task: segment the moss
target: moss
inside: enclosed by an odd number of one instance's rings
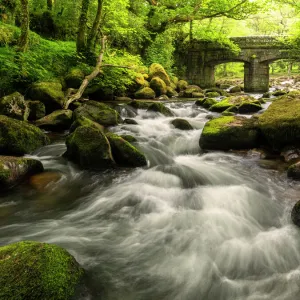
[[[0,154],[17,155],[21,155],[32,152],[38,148],[45,145],[49,143],[48,137],[38,128],[34,126],[23,121],[14,120],[9,118],[5,116],[0,116]]]
[[[135,98],[140,99],[154,99],[156,95],[154,90],[149,87],[145,87],[139,90],[135,93]]]
[[[81,126],[87,126],[94,127],[94,128],[103,132],[104,132],[104,127],[98,123],[91,120],[83,116],[79,116],[72,124],[70,128],[70,133],[74,132],[76,129],[77,128]]]
[[[65,78],[65,81],[68,88],[75,88],[75,89],[79,88],[82,82],[85,77],[85,75],[83,71],[81,69],[77,68],[72,68],[68,73]]]
[[[245,102],[241,103],[241,104],[238,108],[239,113],[242,114],[253,113],[257,112],[262,109],[262,107],[260,103],[256,101],[252,101],[254,102]]]
[[[261,130],[263,136],[266,140],[269,145],[275,150],[279,150],[286,146],[290,145],[294,145],[296,146],[300,145],[300,94],[293,94],[289,93],[289,94],[283,96],[274,101],[264,113],[260,115],[259,120],[259,127]]]
[[[24,158],[8,156],[0,156],[0,190],[7,189],[12,187],[21,182],[21,181],[34,174],[41,173],[43,170],[43,166],[40,161],[28,158]]]
[[[258,131],[253,121],[245,118],[240,117],[228,116],[224,116],[219,118],[214,119],[207,122],[203,130],[202,134],[200,138],[200,147],[203,149],[219,150],[240,149],[247,149],[256,147],[258,142]]]
[[[205,96],[203,93],[199,92],[193,92],[192,94],[192,98],[204,98]]]
[[[229,98],[227,98],[217,103],[210,107],[210,110],[216,112],[222,112],[226,110],[232,106],[233,104],[229,102]]]
[[[55,110],[62,108],[62,107],[64,103],[64,94],[62,90],[62,86],[60,83],[56,82],[39,82],[41,83],[36,83],[32,85],[29,91],[28,95],[31,100],[38,100],[44,103],[46,108],[46,113],[50,113]]]
[[[215,99],[212,98],[208,98],[204,100],[202,104],[203,107],[205,108],[209,108],[214,105],[218,103],[219,102]]]
[[[200,99],[195,102],[195,105],[200,106],[204,105],[202,104],[206,101],[206,97],[205,99]]]
[[[184,80],[179,80],[177,83],[177,87],[179,91],[182,91],[186,89],[188,85],[188,82]]]
[[[173,115],[172,111],[161,103],[159,102],[155,102],[153,103],[149,106],[147,111],[151,111],[160,113],[166,116],[173,116]]]
[[[122,138],[128,142],[131,143],[137,142],[137,140],[134,136],[130,135],[121,135]]]
[[[151,90],[152,88],[157,96],[165,95],[167,92],[167,87],[164,81],[158,77],[153,77],[150,83]]]
[[[175,89],[170,86],[167,86],[167,96],[171,98],[172,97],[177,97],[178,95],[178,94],[175,90]]]
[[[232,93],[240,93],[242,90],[240,86],[234,86],[236,87],[232,87],[229,92]]]
[[[122,166],[131,167],[138,167],[145,166],[147,165],[147,161],[144,154],[142,153],[136,148],[127,141],[121,137],[115,134],[111,133],[107,133],[106,135],[110,143],[112,149],[112,153],[116,163]]]
[[[171,123],[175,128],[182,130],[193,130],[193,128],[187,120],[179,118],[172,120]]]
[[[209,98],[213,98],[220,97],[220,94],[217,92],[206,92],[205,96]]]
[[[67,151],[64,155],[82,167],[86,169],[102,169],[109,168],[114,166],[114,159],[113,161],[110,145],[106,137],[101,130],[95,128],[91,126],[80,126],[70,135],[66,138]]]
[[[199,87],[195,85],[190,85],[188,86],[187,86],[185,90],[181,91],[180,96],[186,98],[193,98],[193,94],[196,93],[202,93],[202,89]]]
[[[121,120],[121,118],[118,112],[107,105],[106,104],[89,100],[91,101],[89,101],[85,103],[74,111],[74,118],[75,120],[79,118],[80,117],[85,117],[104,126],[113,126],[118,124]]]
[[[153,63],[149,68],[149,76],[151,79],[155,77],[159,77],[160,79],[164,81],[167,86],[170,86],[171,82],[169,76],[163,67],[163,66],[157,63]]]
[[[152,101],[143,101],[135,100],[131,102],[127,105],[129,105],[134,108],[137,109],[148,109],[148,107],[152,104],[156,102]]]
[[[145,87],[146,83],[146,79],[143,74],[138,73],[135,78],[135,83],[137,84],[138,88]]]
[[[29,109],[30,112],[29,113],[28,120],[30,121],[34,121],[38,119],[40,119],[44,117],[46,113],[45,106],[42,102],[38,101],[27,101],[27,105]]]
[[[73,257],[65,250],[55,245],[46,244],[37,242],[24,241],[8,245],[0,248],[0,299],[13,300],[23,300],[27,299],[34,300],[65,300],[69,299],[74,295],[75,291],[83,276],[84,272]]]
[[[300,178],[300,162],[294,164],[289,167],[287,173],[288,177],[299,180]]]

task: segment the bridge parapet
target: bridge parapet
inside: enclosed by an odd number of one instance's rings
[[[277,48],[285,48],[285,44],[284,41],[289,37],[287,36],[283,36],[277,35],[279,36],[254,36],[238,37],[234,37],[230,38],[230,40],[237,44],[241,49],[263,49],[270,48],[272,49]]]

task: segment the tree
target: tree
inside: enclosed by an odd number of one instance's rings
[[[77,53],[85,53],[87,48],[87,36],[86,38],[87,32],[88,10],[89,10],[90,0],[82,0],[82,4],[81,11],[79,19],[78,31],[77,38],[77,44],[76,42],[77,49]]]
[[[20,15],[21,33],[19,41],[19,51],[24,52],[27,50],[29,41],[29,15],[28,0],[20,0]]]

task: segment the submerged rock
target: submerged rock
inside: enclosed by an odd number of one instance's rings
[[[193,128],[187,120],[179,118],[172,120],[171,123],[175,128],[182,130],[193,130]]]
[[[71,110],[57,110],[46,116],[40,119],[35,122],[35,125],[41,128],[46,130],[57,131],[57,132],[62,131],[69,129],[72,123],[72,119],[73,113]]]
[[[43,192],[47,189],[48,186],[59,181],[62,178],[63,174],[59,172],[49,171],[48,172],[44,172],[36,175],[31,176],[29,180],[30,185],[37,190]]]
[[[106,136],[108,139],[110,143],[114,160],[115,160],[118,165],[129,167],[138,167],[145,166],[147,165],[147,161],[145,155],[127,141],[121,137],[113,133],[107,133]]]
[[[79,118],[80,117],[85,117],[104,126],[112,126],[117,125],[120,121],[121,123],[121,118],[118,112],[107,105],[106,104],[90,100],[86,102],[81,106],[74,111],[74,116],[75,120]]]
[[[24,241],[0,247],[0,299],[11,300],[21,299],[40,300],[68,300],[72,298],[84,275],[84,271],[70,254],[65,250],[55,245],[29,241]]]
[[[49,144],[49,138],[37,127],[27,123],[27,122],[12,119],[5,116],[0,116],[0,154],[9,155],[21,155],[32,152],[38,148],[45,145]]]
[[[29,109],[24,99],[24,96],[17,92],[14,93],[6,96],[5,96],[0,99],[0,115],[5,115],[9,117],[25,121],[28,119],[29,113]]]
[[[0,191],[4,189],[8,189],[18,184],[31,175],[43,172],[43,166],[41,162],[37,160],[29,158],[20,157],[4,156],[0,156]]]
[[[64,94],[62,90],[62,86],[60,83],[56,82],[39,82],[41,83],[37,83],[33,84],[29,90],[28,95],[31,100],[38,100],[44,103],[44,104],[46,108],[46,113],[48,114],[54,111],[55,110],[60,109],[63,107],[64,101]]]
[[[246,118],[241,117],[227,116],[223,116],[225,117],[216,118],[207,122],[203,130],[202,134],[200,138],[200,146],[202,149],[215,150],[246,149],[250,149],[256,147],[258,143],[258,138],[259,134],[254,121]]]

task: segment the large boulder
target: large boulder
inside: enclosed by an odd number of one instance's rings
[[[264,113],[259,116],[259,127],[266,142],[275,150],[280,150],[287,146],[296,146],[300,144],[300,93],[293,92],[283,96],[274,101]]]
[[[82,82],[85,77],[85,76],[84,72],[80,69],[76,68],[72,68],[68,73],[65,78],[65,81],[68,88],[72,88],[77,89],[79,88]]]
[[[28,120],[31,121],[36,121],[34,120],[40,119],[44,117],[46,113],[45,105],[42,102],[38,101],[28,101],[26,102],[30,112],[29,113]]]
[[[70,254],[65,250],[55,245],[29,241],[24,241],[0,247],[0,299],[11,300],[23,299],[38,300],[42,299],[45,300],[67,300],[72,299],[75,294],[76,290],[81,283],[84,273],[84,271]]]
[[[94,101],[88,101],[74,111],[74,116],[75,120],[80,117],[85,117],[104,126],[112,126],[117,125],[120,121],[121,123],[121,118],[118,112],[103,103],[101,103]]]
[[[135,93],[135,98],[140,99],[154,99],[156,96],[155,91],[149,87],[145,87],[139,90]]]
[[[170,86],[171,82],[170,78],[166,71],[165,70],[161,65],[157,63],[153,63],[149,68],[149,76],[151,79],[155,77],[158,77],[164,81],[167,86]]]
[[[156,94],[156,96],[158,96],[165,95],[167,92],[167,87],[164,81],[158,77],[153,77],[150,83],[150,88],[152,88]]]
[[[200,140],[200,146],[202,149],[215,150],[245,149],[249,149],[254,148],[258,145],[258,139],[259,135],[258,131],[256,127],[255,121],[243,117],[227,116],[212,119],[206,123],[201,135]]]
[[[196,93],[201,93],[203,92],[201,88],[199,86],[195,85],[188,85],[186,88],[179,93],[179,97],[188,98],[193,98],[193,95]]]
[[[229,93],[238,93],[242,92],[242,90],[240,86],[235,86],[231,88],[230,87]]]
[[[35,122],[35,125],[43,129],[57,132],[62,131],[69,129],[72,123],[72,119],[73,113],[71,110],[57,110],[46,116],[40,119]]]
[[[29,158],[20,157],[4,156],[0,156],[0,191],[10,188],[16,185],[25,179],[32,175],[39,173],[43,171],[43,166],[41,162],[37,160]]]
[[[152,103],[148,108],[147,111],[152,112],[157,112],[162,114],[166,116],[172,116],[174,115],[171,110],[162,104],[163,103],[157,102]]]
[[[66,138],[67,152],[63,155],[77,164],[86,169],[104,169],[112,167],[116,164],[115,163],[112,156],[111,149],[109,142],[106,137],[102,131],[91,126],[80,126],[71,134]]]
[[[185,90],[188,86],[188,82],[184,80],[179,80],[177,83],[177,88],[180,92],[181,91]]]
[[[40,82],[32,85],[30,89],[29,88],[28,97],[32,100],[38,100],[44,103],[46,108],[46,113],[48,114],[54,111],[55,110],[60,109],[63,107],[64,103],[64,94],[62,90],[62,86],[60,83],[56,82]]]
[[[177,118],[173,120],[172,119],[171,124],[176,128],[182,130],[193,130],[193,128],[187,120],[179,118]]]
[[[5,96],[0,99],[0,114],[3,115],[9,116],[9,117],[25,121],[28,119],[29,113],[29,109],[24,99],[24,96],[17,92],[16,91],[15,93]]]
[[[129,167],[138,167],[145,166],[147,165],[147,161],[144,154],[142,153],[135,147],[127,141],[120,136],[117,135],[113,133],[107,133],[106,136],[108,139],[110,143],[114,159],[118,165]]]
[[[100,124],[89,119],[83,116],[79,116],[72,124],[69,131],[70,131],[70,133],[74,132],[76,129],[77,128],[81,126],[89,126],[94,127],[94,128],[103,132],[104,132],[104,126],[100,125]]]
[[[37,127],[27,123],[27,122],[12,119],[5,116],[0,115],[0,154],[9,155],[21,155],[32,152],[38,148],[45,145],[49,144],[49,138]]]
[[[167,86],[167,96],[171,98],[172,97],[178,97],[178,94],[175,89],[170,86]]]

